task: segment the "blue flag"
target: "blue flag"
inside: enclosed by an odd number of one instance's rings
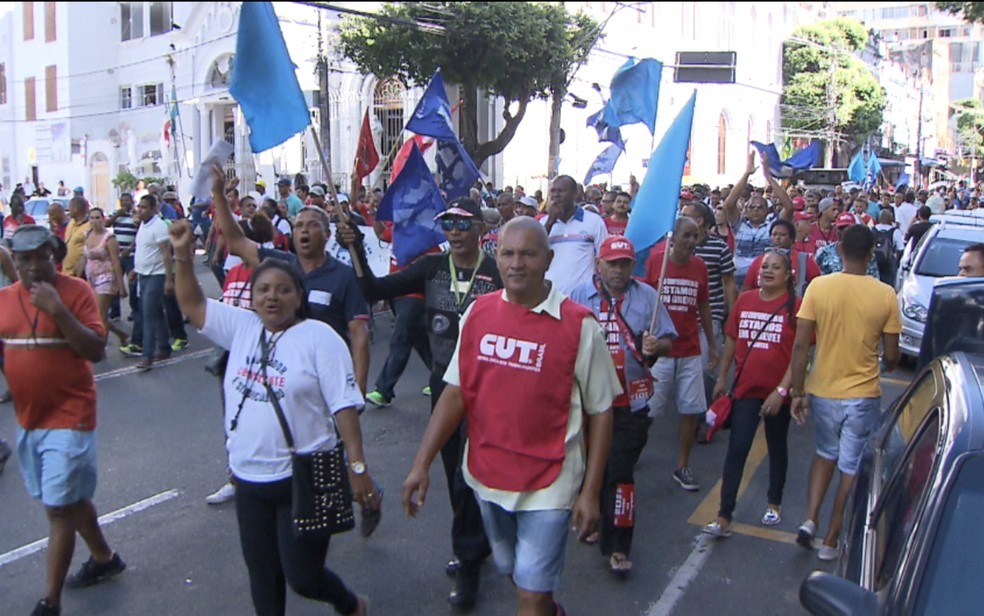
[[[867,167],[864,162],[863,155],[863,151],[859,151],[852,160],[848,168],[848,177],[850,181],[860,183],[863,181],[867,172]]]
[[[453,130],[451,108],[445,90],[444,82],[439,68],[432,77],[410,120],[406,124],[405,129],[420,135],[424,135],[443,140],[458,140]]]
[[[652,134],[654,132],[657,106],[662,69],[662,65],[659,61],[649,58],[637,61],[631,58],[617,70],[610,84],[610,97],[605,106],[602,118],[609,125],[613,127],[643,122]]]
[[[911,179],[907,173],[903,169],[900,173],[896,182],[895,187],[896,191],[902,187],[908,187],[911,181]]]
[[[596,131],[600,142],[609,142],[618,145],[621,149],[625,150],[625,145],[619,128],[608,125],[602,118],[604,111],[604,107],[602,109],[588,117],[586,123],[587,127],[593,127]]]
[[[877,183],[878,176],[882,168],[877,156],[873,151],[869,157],[866,169],[865,177],[862,186],[866,191],[870,191],[873,186]]]
[[[460,142],[456,138],[449,140],[437,140],[436,156],[437,168],[441,178],[440,184],[449,201],[461,197],[465,197],[469,195],[471,187],[480,176],[480,172]]]
[[[638,276],[644,275],[649,249],[673,229],[683,174],[692,127],[696,95],[696,89],[664,135],[649,160],[645,177],[634,200],[632,211],[625,235],[636,248],[636,266],[634,274]]]
[[[811,142],[807,147],[797,151],[788,159],[782,160],[775,145],[752,141],[751,144],[756,148],[764,160],[767,156],[770,174],[775,178],[790,178],[795,171],[809,169],[815,166],[819,162],[820,145],[818,141]]]
[[[617,160],[623,152],[623,147],[617,144],[613,144],[608,147],[599,154],[590,167],[584,180],[583,185],[588,185],[593,177],[604,174],[611,173],[615,165]]]
[[[291,60],[271,2],[244,2],[241,7],[239,28],[229,90],[240,106],[250,129],[250,145],[253,152],[262,152],[278,145],[307,128],[311,122],[310,114],[295,73],[295,66]]]
[[[435,217],[445,209],[444,201],[419,148],[415,144],[403,168],[383,196],[377,211],[377,219],[393,221],[393,252],[399,266],[404,266],[421,254],[446,240]]]

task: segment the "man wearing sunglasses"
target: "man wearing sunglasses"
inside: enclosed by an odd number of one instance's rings
[[[361,235],[355,227],[338,225],[338,242],[352,248],[363,266],[358,282],[366,299],[371,302],[416,293],[424,294],[428,334],[433,362],[430,380],[432,412],[445,387],[444,376],[452,357],[458,339],[460,318],[474,298],[504,288],[495,259],[480,249],[480,240],[485,230],[481,207],[471,198],[461,198],[451,202],[446,210],[438,215],[450,249],[446,253],[424,255],[402,270],[381,278],[376,278],[367,262]],[[481,513],[472,491],[464,482],[460,469],[464,438],[461,430],[455,432],[441,450],[453,510],[452,545],[456,561],[449,564],[449,571],[456,572],[456,582],[448,598],[452,605],[465,609],[473,607],[477,597],[480,565],[491,552],[483,527]]]

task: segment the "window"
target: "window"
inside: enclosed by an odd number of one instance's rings
[[[132,92],[132,88],[128,86],[120,88],[120,109],[131,109],[133,106]]]
[[[45,2],[45,42],[51,42],[56,41],[56,2]]]
[[[34,39],[34,2],[23,2],[23,18],[24,40],[26,41]]]
[[[51,65],[46,67],[45,72],[46,102],[46,112],[54,112],[58,110],[57,93],[57,66]]]
[[[0,63],[0,105],[7,104],[7,87],[5,67],[5,63]]]
[[[35,80],[34,76],[26,78],[24,83],[25,89],[25,120],[30,121],[36,120],[36,103]]]
[[[121,40],[124,41],[143,38],[143,34],[144,10],[142,2],[120,2],[121,16],[120,20],[121,26]]]
[[[953,29],[947,28],[941,28],[938,32],[939,37],[948,38],[953,36]]]
[[[150,15],[150,36],[160,35],[171,31],[172,17],[172,2],[151,2],[149,11]]]
[[[373,104],[373,112],[378,121],[383,127],[380,151],[388,153],[401,142],[404,122],[404,111],[405,89],[402,83],[394,79],[386,79],[377,83],[374,91]],[[387,166],[384,170],[387,176],[389,167]]]
[[[141,86],[141,106],[154,106],[163,103],[163,83],[158,83],[156,84],[149,84]]]
[[[727,120],[724,113],[722,112],[719,117],[718,138],[718,150],[717,171],[720,176],[726,173],[726,146]]]

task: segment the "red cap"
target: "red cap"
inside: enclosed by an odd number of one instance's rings
[[[853,225],[857,224],[857,220],[854,215],[849,212],[844,212],[839,215],[835,221],[835,227],[844,227]]]
[[[607,261],[611,261],[623,259],[630,259],[635,261],[635,251],[633,245],[628,239],[623,236],[613,235],[604,240],[599,252],[599,258]]]
[[[813,221],[815,217],[812,213],[807,212],[803,211],[796,211],[794,214],[794,222],[809,221]]]
[[[791,199],[795,210],[804,210],[806,203],[804,198],[798,196]]]
[[[680,194],[680,198],[683,199],[690,200],[694,198],[694,194],[689,190],[683,189]]]

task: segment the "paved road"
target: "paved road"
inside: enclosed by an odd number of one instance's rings
[[[207,341],[193,333],[191,347],[170,364],[140,375],[115,351],[98,367],[100,482],[95,501],[100,512],[115,518],[104,527],[110,541],[128,563],[126,574],[108,584],[65,594],[64,615],[235,615],[251,613],[248,584],[238,544],[234,506],[207,507],[203,499],[226,479],[217,381],[203,370]],[[716,515],[718,484],[728,433],[694,451],[694,468],[704,488],[695,494],[681,491],[669,476],[676,454],[676,417],[657,417],[637,472],[638,524],[633,554],[635,572],[626,582],[611,578],[597,549],[570,541],[561,599],[574,616],[726,613],[730,616],[802,614],[796,597],[800,580],[823,563],[791,542],[804,513],[807,468],[813,449],[812,425],[791,429],[790,462],[782,525],[768,530],[757,523],[765,507],[767,472],[761,435],[749,462],[748,482],[739,499],[734,537],[716,544],[700,537],[699,528]],[[370,409],[362,416],[369,464],[387,492],[382,526],[369,541],[352,532],[334,539],[327,562],[355,589],[371,596],[375,616],[448,614],[446,594],[451,584],[442,571],[450,552],[448,533],[450,513],[439,463],[431,471],[431,495],[420,518],[409,521],[398,509],[398,493],[428,419],[429,401],[419,393],[427,373],[415,357],[397,389],[397,401],[389,409]],[[28,498],[13,460],[0,480],[0,614],[28,614],[43,591],[45,553],[35,545],[48,531],[41,507]],[[477,616],[504,616],[515,612],[512,587],[489,566],[485,567]],[[371,380],[383,362],[392,319],[378,316]],[[886,404],[900,393],[912,374],[901,370],[884,383]],[[328,614],[323,606],[290,596],[288,614]],[[0,408],[0,434],[11,441],[16,427],[10,405]],[[79,540],[73,570],[88,555]]]

